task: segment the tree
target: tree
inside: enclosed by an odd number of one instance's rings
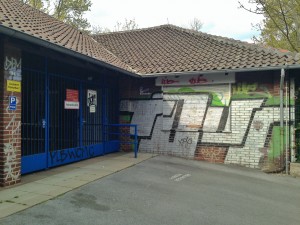
[[[252,13],[264,15],[264,18],[262,22],[256,26],[261,33],[259,37],[254,37],[253,40],[257,43],[277,48],[286,49],[291,51],[300,52],[300,0],[249,0],[248,2],[254,7],[247,7],[239,1],[240,7]]]
[[[50,2],[48,1],[50,0],[20,0],[24,3],[30,5],[35,8],[39,10],[44,11],[45,9],[45,4]]]
[[[108,33],[112,31],[110,29],[105,27],[105,28],[102,27],[98,25],[96,26],[92,26],[92,29],[90,33],[94,35],[100,34],[103,33]]]
[[[195,18],[190,22],[189,27],[189,28],[195,31],[198,31],[198,33],[201,29],[203,25],[203,23],[199,20],[201,19]]]
[[[114,27],[114,31],[126,31],[131,30],[138,29],[138,25],[135,20],[136,19],[132,19],[128,20],[126,17],[124,22],[120,22],[118,21]]]
[[[125,22],[121,22],[117,21],[115,27],[114,25],[114,29],[112,30],[106,27],[102,27],[98,25],[99,26],[92,26],[92,30],[89,32],[94,35],[95,35],[103,33],[113,32],[126,31],[131,30],[138,29],[138,25],[135,20],[136,19],[132,19],[128,20],[126,17],[124,21]]]
[[[85,12],[89,11],[92,5],[91,0],[20,0],[23,2],[30,5],[35,8],[39,10],[43,11],[56,18],[70,25],[79,29],[79,30],[83,30],[86,31],[90,26],[89,22],[83,17]]]
[[[56,0],[54,3],[54,9],[53,16],[58,19],[70,25],[79,29],[80,30],[87,30],[90,26],[89,21],[88,23],[87,19],[83,18],[84,13],[90,10],[91,4],[92,6],[91,0]]]

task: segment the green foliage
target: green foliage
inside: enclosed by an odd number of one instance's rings
[[[300,0],[248,0],[254,7],[250,8],[246,8],[241,2],[240,5],[241,7],[253,13],[257,14],[261,14],[265,17],[261,24],[258,24],[257,27],[261,32],[261,37],[254,37],[254,40],[259,43],[276,48],[285,49],[296,52],[300,52]]]
[[[24,3],[30,5],[35,8],[42,11],[45,11],[48,6],[49,8],[49,0],[20,0]]]
[[[78,29],[83,31],[87,31],[90,26],[88,20],[83,17],[85,12],[89,11],[92,5],[92,4],[91,0],[20,0],[24,3],[28,4],[37,9],[43,11],[56,18]]]
[[[83,18],[84,13],[90,10],[91,4],[92,6],[91,0],[56,0],[54,4],[54,11],[53,16],[58,19],[68,24],[81,30],[87,30],[90,26],[89,21],[88,23],[87,19]]]

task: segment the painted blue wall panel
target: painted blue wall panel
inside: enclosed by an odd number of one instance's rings
[[[54,151],[49,152],[48,157],[48,165],[49,167],[53,167],[78,161],[98,156],[104,155],[104,148],[103,144],[94,144],[96,145],[92,145],[86,146],[73,148]]]
[[[112,141],[109,141],[105,143],[106,147],[105,145],[105,154],[116,152],[118,152],[120,149],[120,141],[116,140]]]
[[[104,148],[104,143],[86,146],[55,151],[49,152],[48,157],[48,166],[46,165],[47,160],[46,153],[39,154],[27,156],[23,156],[21,160],[21,173],[24,174],[45,169],[48,167],[52,167],[79,161],[90,158],[119,151],[120,147],[120,141],[114,140],[116,141],[110,141],[105,143],[105,150]]]
[[[38,154],[26,156],[22,156],[21,161],[21,174],[24,174],[36,171],[42,170],[46,168],[47,168],[46,161],[46,153],[40,153],[42,154]]]

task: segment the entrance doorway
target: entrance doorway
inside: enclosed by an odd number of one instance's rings
[[[118,116],[118,97],[115,91],[111,91],[112,88],[103,83],[103,79],[91,80],[87,79],[87,72],[83,74],[75,72],[73,74],[74,69],[70,69],[71,73],[60,73],[61,67],[65,71],[68,65],[61,65],[55,61],[51,61],[47,59],[36,69],[33,63],[32,56],[27,56],[23,62],[22,75],[22,121],[21,125],[22,139],[22,174],[28,173],[69,163],[93,157],[103,155],[109,152],[114,152],[119,150],[119,141],[112,138],[105,133],[106,125],[110,123],[116,123]]]

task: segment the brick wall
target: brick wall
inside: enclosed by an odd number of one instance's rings
[[[0,85],[1,83],[0,92],[1,96],[0,97],[0,186],[9,186],[20,182],[21,160],[21,93],[18,86],[21,86],[21,53],[19,49],[15,48],[6,41],[1,43],[1,54]],[[16,97],[17,101],[17,105],[15,110],[11,110],[9,106],[9,96]]]
[[[138,124],[139,144],[139,151],[171,155],[218,163],[235,164],[267,170],[277,170],[282,168],[284,153],[278,132],[280,119],[279,98],[279,85],[280,71],[274,72],[242,73],[236,75],[236,82],[232,84],[217,84],[196,86],[170,87],[163,87],[163,93],[159,95],[152,80],[153,89],[149,84],[140,84],[137,79],[129,85],[130,89],[124,90],[126,94],[121,102],[121,114],[130,116],[131,123]],[[155,90],[157,91],[143,99],[138,89],[141,85],[148,87],[148,91]]]
[[[228,150],[226,147],[210,146],[199,146],[196,148],[195,155],[195,159],[198,160],[208,161],[214,163],[224,163]]]

